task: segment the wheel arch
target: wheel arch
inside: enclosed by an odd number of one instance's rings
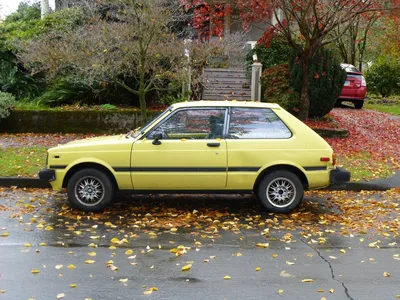
[[[90,168],[98,170],[102,172],[108,176],[114,185],[115,189],[118,189],[118,185],[115,177],[113,173],[106,167],[105,166],[98,163],[92,162],[83,162],[75,165],[69,169],[64,177],[62,185],[63,188],[66,188],[70,179],[76,172],[81,170]]]
[[[287,164],[280,164],[276,165],[270,166],[264,169],[258,176],[253,187],[253,191],[257,191],[260,183],[265,176],[270,173],[276,171],[280,170],[279,171],[283,170],[291,172],[298,176],[298,177],[303,185],[304,190],[307,190],[309,186],[308,180],[306,176],[302,170],[295,166]]]

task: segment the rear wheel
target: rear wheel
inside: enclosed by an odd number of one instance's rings
[[[292,211],[300,204],[304,194],[304,188],[298,176],[291,172],[283,170],[281,171],[275,171],[268,174],[263,178],[259,185],[257,193],[260,200],[267,210],[278,213],[288,213]]]
[[[362,100],[354,100],[353,102],[356,109],[361,109],[363,107],[364,101]]]
[[[103,210],[106,206],[109,203],[113,200],[115,193],[115,188],[113,183],[106,174],[96,169],[89,168],[87,169],[83,169],[75,173],[70,179],[67,186],[67,190],[68,198],[72,206],[87,212],[97,212]]]

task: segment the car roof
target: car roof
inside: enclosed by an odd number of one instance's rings
[[[239,107],[260,108],[272,108],[277,109],[281,108],[278,104],[274,103],[268,103],[252,101],[243,101],[227,100],[217,101],[202,100],[198,101],[192,101],[176,103],[171,106],[175,109],[177,108],[194,107],[216,107],[214,106],[221,107]]]
[[[342,69],[344,69],[346,72],[351,73],[357,73],[361,74],[361,73],[354,65],[341,63],[340,65]]]

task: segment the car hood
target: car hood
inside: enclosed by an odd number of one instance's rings
[[[103,145],[113,145],[120,141],[128,141],[135,142],[133,141],[137,140],[132,138],[122,134],[122,135],[107,136],[103,136],[91,138],[77,140],[69,142],[65,144],[61,144],[54,148],[60,149],[63,148],[72,148],[92,146]]]

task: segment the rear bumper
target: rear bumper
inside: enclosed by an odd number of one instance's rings
[[[336,168],[330,171],[330,183],[333,184],[341,184],[350,181],[350,176],[351,178],[350,172],[341,167],[336,167]]]
[[[56,179],[56,175],[55,170],[49,169],[44,169],[39,172],[39,177],[40,179],[48,181],[48,182],[53,181]]]

